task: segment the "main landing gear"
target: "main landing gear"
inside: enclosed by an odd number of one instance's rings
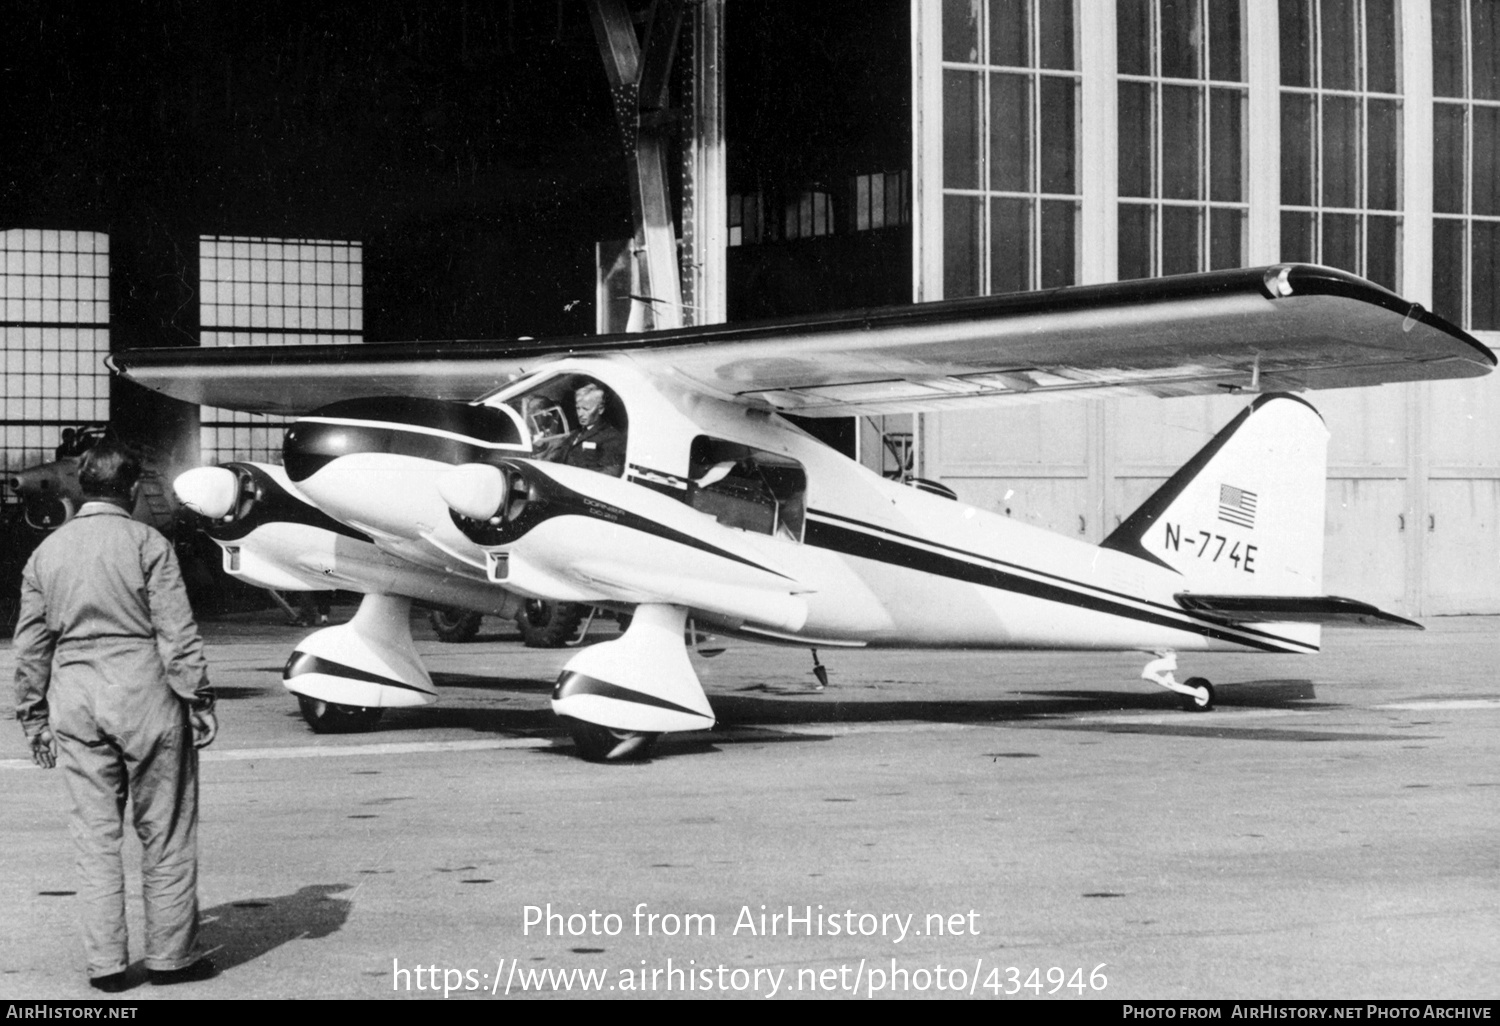
[[[1158,658],[1148,663],[1141,673],[1142,679],[1151,681],[1180,695],[1184,709],[1191,712],[1202,712],[1211,710],[1214,706],[1215,692],[1209,681],[1202,677],[1191,677],[1180,683],[1175,680],[1174,672],[1177,668],[1175,652],[1157,652]]]
[[[416,650],[410,631],[410,598],[374,593],[364,596],[358,610],[350,622],[321,629],[301,640],[293,651],[283,671],[283,685],[296,696],[303,717],[315,733],[353,733],[373,730],[385,708],[428,704],[437,700],[433,684]]]
[[[714,715],[688,657],[684,639],[687,621],[686,608],[661,604],[643,604],[638,606],[627,630],[618,638],[581,649],[568,662],[555,687],[552,700],[553,710],[568,723],[578,755],[587,760],[613,762],[645,758],[660,732],[706,730],[714,725]]]

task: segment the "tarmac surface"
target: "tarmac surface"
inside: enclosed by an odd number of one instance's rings
[[[417,643],[441,688],[437,706],[390,711],[375,734],[314,736],[280,685],[280,668],[300,633],[269,613],[203,624],[220,701],[221,737],[203,756],[200,897],[221,975],[203,983],[154,988],[137,951],[126,1001],[187,998],[479,998],[535,996],[957,996],[1052,999],[1494,998],[1500,989],[1500,679],[1500,619],[1434,618],[1425,633],[1327,630],[1321,656],[1193,655],[1180,657],[1179,675],[1213,679],[1220,703],[1212,713],[1180,712],[1175,696],[1136,678],[1147,657],[1128,654],[823,651],[832,684],[816,691],[808,652],[731,643],[720,657],[695,660],[721,722],[714,732],[665,737],[649,763],[603,766],[580,762],[547,707],[551,685],[569,652],[525,649],[499,620],[471,644],[443,645],[421,624]],[[0,909],[0,998],[86,998],[63,779],[31,767],[19,727],[0,733]],[[139,884],[131,882],[132,931],[139,938]],[[14,659],[0,646],[0,674],[11,679]]]

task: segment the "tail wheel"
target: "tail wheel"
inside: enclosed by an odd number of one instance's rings
[[[476,637],[484,614],[453,607],[430,610],[429,621],[438,638],[444,642],[455,643],[466,642]]]
[[[315,733],[323,734],[368,732],[376,727],[384,710],[378,707],[371,708],[344,705],[299,695],[298,702],[302,716]]]
[[[643,761],[650,757],[659,733],[618,730],[576,720],[570,730],[578,755],[586,761],[595,762],[610,762]]]
[[[516,620],[526,647],[553,648],[562,647],[575,635],[586,611],[586,607],[577,603],[554,602],[539,600],[528,600]]]
[[[1183,696],[1184,708],[1188,711],[1204,712],[1210,710],[1214,707],[1215,691],[1207,679],[1200,677],[1192,677],[1183,682],[1185,686],[1199,691],[1199,694]]]

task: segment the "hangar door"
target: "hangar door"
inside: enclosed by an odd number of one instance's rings
[[[1414,615],[1500,613],[1500,375],[1474,381],[1421,384],[1307,394],[1330,428],[1323,590]],[[1249,401],[1245,396],[1204,399],[1082,401],[927,417],[926,475],[946,482],[965,502],[1091,543],[1098,543]]]

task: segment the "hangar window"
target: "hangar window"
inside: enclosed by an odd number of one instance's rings
[[[729,230],[728,245],[736,246],[760,243],[766,234],[764,220],[762,198],[759,193],[735,194],[728,195],[728,224]]]
[[[910,223],[910,194],[907,172],[900,171],[856,176],[853,184],[854,230],[861,231],[904,225]]]
[[[1118,127],[1119,142],[1118,275],[1121,280],[1240,266],[1244,261],[1247,205],[1245,183],[1245,108],[1248,94],[1242,52],[1242,20],[1239,0],[1117,0]]]
[[[1072,0],[944,0],[942,18],[944,287],[947,298],[1073,285],[1078,279],[1078,222],[1081,199],[1078,169],[1079,91],[1075,12]]]
[[[219,236],[200,236],[199,244],[201,345],[279,345],[353,343],[362,341],[362,243],[355,241]],[[212,463],[235,459],[280,463],[283,430],[289,419],[204,407],[201,414],[201,443],[204,461]]]
[[[1322,263],[1354,272],[1394,290],[1399,287],[1400,219],[1400,127],[1402,112],[1396,3],[1391,0],[1280,0],[1281,136],[1281,258]]]
[[[1433,306],[1437,313],[1473,330],[1500,330],[1500,10],[1489,0],[1434,0],[1432,6],[1433,32],[1434,106],[1433,169],[1434,173]]]
[[[723,525],[763,534],[776,534],[798,541],[802,538],[806,505],[806,475],[800,464],[788,457],[724,440],[699,435],[693,442],[690,451],[687,501],[693,508],[712,515]]]
[[[109,237],[100,233],[35,229],[13,229],[0,232],[0,348],[3,352],[3,395],[0,399],[0,453],[6,471],[16,471],[55,459],[64,430],[109,420],[109,383],[103,360],[109,351]]]

